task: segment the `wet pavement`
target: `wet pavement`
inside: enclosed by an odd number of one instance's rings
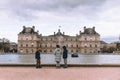
[[[71,65],[120,65],[120,55],[79,55],[79,57],[71,57],[71,55],[68,55],[68,64]],[[22,64],[27,65],[35,65],[35,55],[33,54],[28,54],[30,55],[26,54],[21,55],[23,54],[19,55],[20,54],[3,54],[5,55],[0,55],[0,65],[24,65]],[[41,54],[41,64],[46,65],[55,65],[54,55],[52,54]],[[63,64],[63,60],[62,58],[61,64]]]
[[[44,68],[44,67],[40,69],[36,69],[35,67],[0,67],[0,80],[120,80],[120,68],[118,67],[69,67],[64,69],[64,68],[57,69],[54,67],[51,68],[47,67]]]

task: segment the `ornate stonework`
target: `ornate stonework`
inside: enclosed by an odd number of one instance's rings
[[[53,53],[57,44],[59,44],[61,46],[61,50],[63,45],[67,46],[69,53],[77,53],[75,52],[85,54],[91,54],[98,53],[99,50],[100,52],[100,35],[95,31],[95,27],[91,28],[88,28],[84,27],[84,31],[82,32],[80,31],[78,35],[74,36],[65,35],[65,33],[60,31],[60,28],[56,34],[55,31],[53,35],[45,36],[39,35],[39,33],[35,31],[35,27],[34,26],[32,27],[26,27],[24,26],[22,31],[18,34],[18,52],[21,53],[36,53],[34,52],[38,49],[42,49],[42,52],[45,53]]]

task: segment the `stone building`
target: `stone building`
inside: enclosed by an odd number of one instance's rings
[[[18,34],[18,53],[35,53],[35,52],[39,46],[39,36],[38,32],[35,32],[35,29],[34,25],[31,29],[31,27],[27,27],[23,26],[23,30]]]
[[[116,44],[116,51],[113,52],[115,53],[119,53],[120,55],[120,35],[119,37],[119,41],[115,42]]]
[[[38,31],[35,31],[35,27],[34,26],[32,27],[27,27],[23,26],[23,30],[18,34],[18,52],[21,53],[36,53],[34,52],[38,49],[42,49],[42,52],[45,53],[53,53],[55,49],[57,44],[59,44],[61,47],[62,50],[62,46],[66,45],[69,53],[74,53],[78,52],[76,53],[87,54],[94,54],[98,53],[98,52],[100,49],[100,35],[95,31],[95,27],[91,28],[88,28],[84,27],[84,31],[82,32],[80,31],[78,35],[74,36],[66,35],[65,32],[61,32],[59,28],[57,33],[55,31],[53,35],[43,36],[42,35],[42,34],[39,35]]]

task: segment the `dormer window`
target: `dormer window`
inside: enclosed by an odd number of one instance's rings
[[[28,40],[28,37],[26,37],[26,40]]]

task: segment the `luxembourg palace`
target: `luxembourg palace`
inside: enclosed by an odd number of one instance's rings
[[[99,52],[100,50],[100,34],[95,31],[95,27],[90,28],[86,28],[86,25],[83,29],[85,30],[83,32],[79,31],[79,34],[74,36],[66,35],[65,32],[61,32],[59,28],[58,31],[53,33],[52,35],[44,36],[37,31],[35,31],[35,26],[29,27],[23,26],[23,30],[18,34],[18,52],[22,54],[26,53],[28,54],[35,53],[37,49],[41,49],[42,51],[42,53],[48,53],[46,54],[54,53],[54,51],[56,47],[57,44],[59,44],[62,50],[62,46],[64,46],[64,44],[67,48],[69,53],[73,53],[90,54],[95,54]]]

